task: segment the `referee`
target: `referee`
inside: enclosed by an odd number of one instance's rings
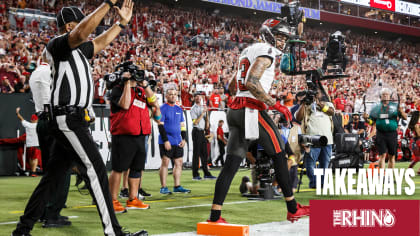
[[[57,23],[60,35],[50,40],[47,46],[47,51],[52,60],[48,63],[52,66],[53,78],[51,96],[51,104],[53,108],[53,118],[51,124],[51,130],[56,141],[51,149],[68,154],[64,156],[53,156],[49,162],[49,170],[43,177],[31,197],[13,235],[28,235],[34,224],[40,217],[51,193],[55,191],[54,186],[74,160],[79,165],[79,169],[87,184],[98,209],[105,235],[109,236],[130,235],[147,235],[147,231],[141,231],[133,234],[122,231],[114,212],[108,184],[106,169],[98,149],[89,131],[89,117],[86,109],[91,107],[94,89],[91,68],[88,60],[107,46],[121,31],[130,21],[132,14],[133,4],[131,0],[124,0],[121,8],[115,7],[120,17],[120,21],[92,41],[87,41],[89,35],[93,32],[110,9],[114,7],[116,0],[107,0],[86,18],[77,7],[64,7],[57,13]]]

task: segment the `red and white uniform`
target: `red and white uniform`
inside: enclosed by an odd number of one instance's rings
[[[246,87],[246,82],[251,65],[255,62],[258,57],[267,57],[272,59],[272,64],[265,71],[260,79],[260,82],[265,92],[268,93],[271,87],[275,74],[275,58],[282,55],[282,52],[269,44],[265,43],[256,43],[243,50],[241,54],[239,59],[238,72],[236,77],[237,87],[237,92],[235,100],[231,104],[231,109],[240,109],[246,107],[259,110],[266,110],[266,105],[262,102],[256,99]]]

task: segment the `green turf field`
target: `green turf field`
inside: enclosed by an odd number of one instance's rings
[[[144,228],[151,234],[157,234],[192,231],[196,231],[196,223],[207,219],[210,211],[210,206],[204,204],[211,204],[215,181],[191,181],[191,170],[184,170],[181,184],[193,192],[189,194],[175,194],[167,196],[159,194],[160,185],[158,171],[148,171],[144,173],[143,188],[154,196],[146,200],[152,207],[148,210],[137,210],[118,215],[119,223],[128,230],[133,232]],[[81,195],[74,185],[75,178],[73,175],[67,204],[68,208],[63,210],[62,215],[79,217],[72,219],[72,226],[58,229],[43,229],[40,223],[36,224],[31,234],[38,236],[75,235],[79,236],[94,235],[103,235],[101,223],[95,207],[91,205],[92,200],[90,195]],[[40,178],[26,177],[0,177],[0,230],[0,236],[10,235],[16,224],[3,224],[7,222],[17,221],[18,217],[22,214],[27,201]],[[261,201],[238,204],[229,204],[224,206],[222,215],[229,223],[246,224],[253,224],[277,221],[284,221],[286,217],[286,208],[283,201]],[[411,196],[402,195],[398,196],[350,196],[336,197],[316,196],[315,191],[307,188],[307,179],[305,175],[301,191],[295,195],[300,203],[308,204],[310,199],[416,199],[420,199],[420,177],[416,176],[414,180],[416,185],[416,193]],[[239,193],[239,186],[242,176],[246,175],[250,176],[250,171],[246,169],[240,169],[233,182],[225,203],[233,202],[246,201]],[[406,168],[409,163],[397,163],[397,168]],[[168,176],[168,187],[172,189],[172,176]],[[175,207],[190,206],[205,205],[188,208],[169,209]],[[219,170],[212,170],[213,175],[217,175]]]

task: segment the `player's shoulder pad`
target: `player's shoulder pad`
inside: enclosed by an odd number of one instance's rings
[[[281,51],[277,49],[271,45],[267,43],[256,43],[252,45],[251,44],[251,49],[256,57],[263,56],[267,56],[273,58],[274,58],[277,56],[281,55]]]

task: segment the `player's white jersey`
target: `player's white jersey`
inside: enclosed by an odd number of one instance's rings
[[[269,68],[267,68],[260,79],[261,84],[266,93],[268,93],[271,87],[275,74],[275,59],[277,56],[281,56],[282,52],[274,47],[267,43],[256,43],[243,50],[240,56],[239,61],[238,72],[236,78],[238,87],[236,97],[245,97],[256,98],[247,90],[246,84],[250,67],[254,63],[257,58],[262,56],[267,57],[272,59],[272,63]]]

